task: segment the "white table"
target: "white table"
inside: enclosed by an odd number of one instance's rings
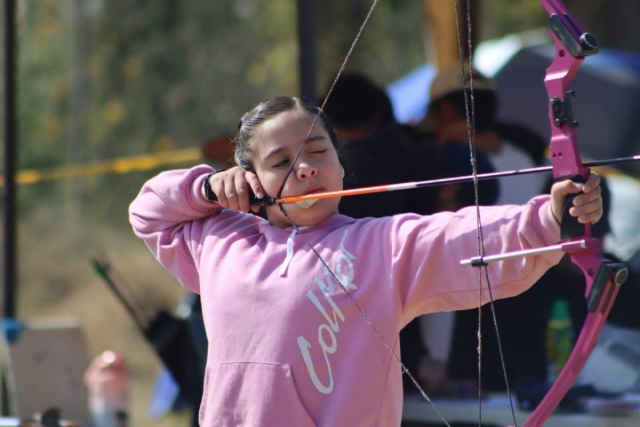
[[[9,417],[0,417],[0,427],[18,427],[20,424],[20,420],[19,418]],[[64,426],[75,427],[81,425],[78,423],[69,422],[65,421],[60,421],[61,425],[64,427]]]
[[[640,427],[640,411],[624,416],[606,416],[591,414],[559,414],[551,416],[543,426],[547,427],[570,427],[574,426],[587,427]],[[478,401],[471,399],[460,400],[456,399],[434,399],[433,401],[437,409],[448,423],[478,423]],[[482,411],[482,418],[483,424],[502,426],[513,426],[513,417],[507,399],[502,397],[483,400]],[[409,396],[404,399],[403,421],[442,423],[442,419],[429,403],[419,396]],[[521,411],[514,407],[517,421],[519,426],[525,421],[530,413]]]

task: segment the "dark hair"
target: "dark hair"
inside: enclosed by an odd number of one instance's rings
[[[395,122],[392,104],[386,91],[361,74],[355,73],[345,73],[339,78],[326,102],[324,109],[335,125],[347,129],[351,129],[370,124],[375,120],[381,127]]]
[[[235,145],[235,154],[234,156],[236,164],[246,170],[253,172],[254,168],[251,158],[252,148],[250,144],[257,131],[262,124],[282,113],[290,111],[298,111],[306,113],[314,117],[318,116],[319,121],[327,132],[332,143],[337,150],[339,143],[337,134],[325,113],[315,104],[297,97],[283,96],[279,96],[262,102],[248,112],[243,115],[238,125],[238,130],[234,138],[232,139]]]
[[[476,128],[477,131],[494,130],[496,120],[498,104],[496,93],[493,91],[481,89],[477,89],[473,91],[475,112],[474,113]],[[436,111],[443,102],[447,102],[452,105],[460,117],[466,117],[465,96],[467,100],[469,108],[471,108],[470,97],[470,92],[465,93],[461,90],[450,93],[436,101],[429,108]]]

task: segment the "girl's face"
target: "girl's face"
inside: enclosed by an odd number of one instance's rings
[[[314,117],[308,113],[296,110],[281,113],[261,125],[252,141],[252,160],[255,171],[267,195],[276,197],[296,155],[304,142],[304,146],[282,191],[282,197],[297,196],[317,192],[338,191],[343,189],[343,170],[339,162],[338,156],[328,134],[319,119],[309,134]],[[337,211],[339,198],[319,200],[307,209],[295,204],[284,204],[283,207],[293,222],[300,226],[311,226],[320,223]],[[291,224],[275,204],[266,208],[267,216],[270,222],[279,227],[286,228]]]

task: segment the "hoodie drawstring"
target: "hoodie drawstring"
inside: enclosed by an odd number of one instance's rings
[[[287,240],[287,252],[286,257],[283,263],[279,273],[281,277],[285,275],[289,265],[293,256],[294,246],[294,237],[297,231],[295,227]]]

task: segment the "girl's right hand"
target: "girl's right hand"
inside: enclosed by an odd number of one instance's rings
[[[209,178],[209,182],[212,190],[216,195],[221,206],[246,213],[250,210],[257,213],[261,206],[255,205],[251,205],[250,200],[251,190],[259,200],[264,197],[264,191],[257,176],[252,172],[247,171],[238,166],[236,166],[230,169],[213,174]]]

